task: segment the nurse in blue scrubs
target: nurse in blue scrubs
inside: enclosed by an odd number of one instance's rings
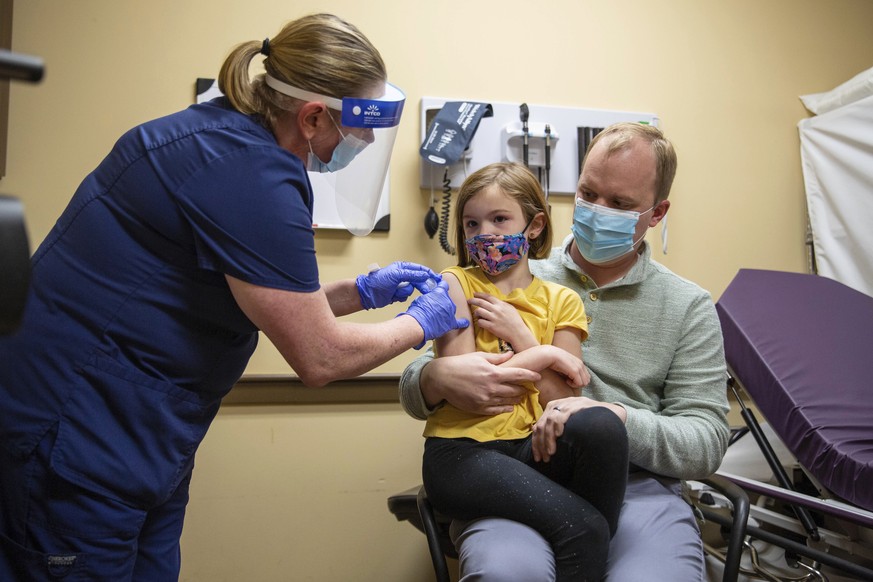
[[[462,325],[439,276],[423,266],[400,262],[348,281],[319,283],[312,224],[313,193],[309,172],[334,193],[340,217],[355,235],[371,231],[404,98],[390,83],[380,54],[358,29],[335,16],[320,14],[290,22],[272,39],[241,44],[228,55],[218,79],[224,97],[136,127],[121,137],[104,161],[82,182],[63,214],[32,258],[32,284],[21,328],[0,341],[0,580],[108,580],[165,581],[179,578],[179,542],[195,454],[224,396],[242,374],[262,330],[304,383],[314,386],[362,374],[408,349]],[[417,290],[405,313],[381,323],[359,324],[337,320],[338,316],[407,299]],[[250,79],[249,63],[262,56],[266,73]]]

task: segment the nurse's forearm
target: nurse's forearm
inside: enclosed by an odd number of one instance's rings
[[[359,293],[354,279],[347,279],[324,284],[323,287],[333,314],[338,317],[354,313],[363,309],[361,302]]]
[[[225,276],[238,305],[255,326],[266,335],[305,384],[312,386],[321,386],[331,381],[360,375],[387,361],[414,346],[421,344],[425,338],[423,328],[414,317],[403,315],[375,325],[339,321],[333,313],[324,288],[309,293],[295,292],[257,286],[230,276]]]
[[[400,316],[384,322],[368,324],[335,321],[324,326],[304,341],[292,341],[292,345],[285,345],[279,340],[274,342],[289,364],[307,386],[318,387],[336,380],[359,376],[388,361],[421,342],[423,338],[423,330],[416,320],[409,316]]]
[[[422,342],[423,338],[423,329],[413,317],[402,315],[384,322],[369,324],[339,322],[341,337],[346,341],[334,345],[335,355],[324,362],[332,360],[332,365],[328,365],[324,371],[335,379],[355,377],[370,371]]]

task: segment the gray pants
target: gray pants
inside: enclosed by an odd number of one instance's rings
[[[607,582],[638,582],[643,580],[681,582],[701,582],[704,578],[704,561],[699,530],[691,509],[680,495],[680,482],[667,479],[656,479],[646,472],[638,472],[630,475],[616,533],[611,542],[606,577]],[[555,578],[554,560],[550,546],[536,531],[522,524],[503,519],[485,518],[466,523],[453,523],[451,532],[460,556],[461,582],[553,582]]]

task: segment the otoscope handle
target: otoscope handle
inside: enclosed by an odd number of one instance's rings
[[[529,166],[529,130],[528,126],[529,112],[529,106],[525,103],[520,104],[520,119],[522,123],[523,135],[523,159],[525,166]]]

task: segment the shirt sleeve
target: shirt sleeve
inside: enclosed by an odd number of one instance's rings
[[[435,411],[429,409],[426,404],[420,388],[420,379],[422,370],[434,357],[433,348],[429,347],[427,351],[407,365],[401,376],[399,384],[399,400],[404,411],[410,416],[416,419],[424,420]]]
[[[668,371],[658,412],[626,405],[627,415],[626,425],[630,444],[630,461],[638,466],[662,475],[683,479],[703,478],[715,472],[719,466],[726,450],[729,432],[726,414],[729,408],[726,393],[726,370],[721,332],[714,306],[708,296],[698,298],[689,308],[684,320],[681,337]]]
[[[295,291],[311,292],[319,288],[312,222],[312,190],[303,167],[272,147],[249,147],[231,152],[211,162],[185,182],[177,192],[178,202],[192,228],[199,265],[205,269],[222,272],[256,285]]]
[[[572,327],[580,330],[582,334],[581,339],[584,343],[588,336],[588,328],[587,319],[583,302],[577,293],[571,289],[562,286],[559,292],[557,302],[560,306],[557,314],[555,330]]]

